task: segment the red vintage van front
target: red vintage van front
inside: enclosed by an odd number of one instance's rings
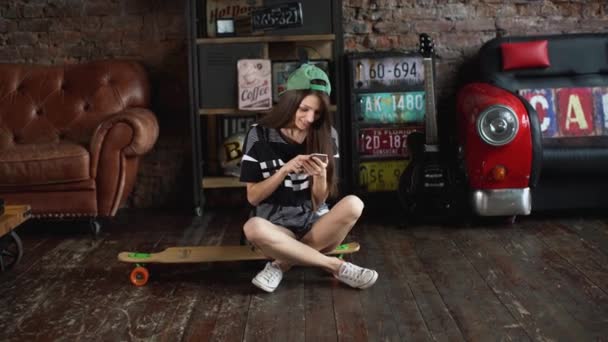
[[[471,192],[472,207],[477,214],[483,216],[505,216],[528,215],[531,210],[530,180],[531,174],[533,149],[529,115],[520,98],[505,90],[486,83],[471,83],[460,89],[457,99],[457,106],[459,129],[459,149]]]

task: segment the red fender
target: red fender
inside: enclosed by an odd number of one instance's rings
[[[486,83],[471,83],[462,88],[459,92],[457,98],[457,111],[459,116],[458,136],[469,182],[469,186],[473,189],[502,189],[525,188],[529,186],[532,163],[532,142],[530,122],[526,109],[520,99],[513,94],[505,90]],[[515,112],[519,121],[519,130],[512,142],[502,146],[493,146],[486,143],[481,139],[477,131],[476,124],[477,119],[484,110],[493,105],[501,105],[509,107]],[[497,180],[492,175],[493,170],[498,164],[506,167],[506,174],[503,180]]]

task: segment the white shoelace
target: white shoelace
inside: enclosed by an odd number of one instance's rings
[[[267,266],[265,271],[262,276],[268,283],[272,283],[282,275],[282,272],[276,265],[270,264]]]
[[[364,272],[364,269],[353,264],[345,264],[341,273],[341,276],[345,278],[353,281],[357,280],[361,277]]]

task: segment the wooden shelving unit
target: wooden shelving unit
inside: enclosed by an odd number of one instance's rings
[[[285,35],[275,31],[267,33],[255,32],[247,36],[215,37],[207,37],[205,33],[207,0],[188,0],[189,66],[193,147],[194,202],[195,212],[201,216],[205,200],[204,189],[233,188],[241,188],[246,186],[235,177],[218,175],[219,167],[217,159],[212,159],[217,152],[219,140],[216,136],[221,121],[233,117],[251,117],[269,112],[254,112],[239,110],[236,105],[223,106],[217,98],[231,93],[230,88],[209,88],[209,84],[203,83],[209,78],[219,82],[225,82],[227,77],[233,77],[237,65],[220,65],[228,60],[243,58],[262,58],[274,61],[297,61],[302,50],[306,50],[310,60],[327,60],[330,66],[336,102],[341,100],[338,76],[342,74],[342,61],[343,47],[341,29],[342,2],[338,1],[314,1],[302,2],[304,22],[304,26],[300,28],[290,28]],[[231,73],[221,73],[222,77],[206,77],[206,72],[212,73],[218,70],[231,69]],[[336,127],[340,132],[342,123],[340,117],[336,114]],[[334,103],[331,107],[332,112],[337,113],[341,103]],[[326,14],[325,22],[313,19]],[[249,50],[254,57],[241,57],[248,54]],[[215,95],[207,93],[205,89],[209,89]],[[207,160],[202,159],[206,153]],[[325,10],[317,10],[320,6]]]
[[[240,182],[238,178],[229,176],[223,176],[213,177],[209,176],[202,179],[201,186],[206,189],[217,188],[238,188],[245,187],[245,183]]]
[[[202,108],[198,110],[200,115],[250,115],[263,114],[268,112],[266,111],[257,112],[245,111],[239,110],[235,108]],[[335,112],[337,111],[337,105],[330,105],[330,111]]]
[[[196,39],[196,44],[231,44],[254,43],[269,43],[286,42],[309,41],[335,41],[335,34],[322,34],[320,35],[296,35],[274,36],[269,36],[257,35],[246,37],[232,37],[210,38],[200,38]]]

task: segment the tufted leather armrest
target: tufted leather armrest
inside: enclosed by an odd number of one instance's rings
[[[150,110],[143,108],[129,108],[117,113],[109,116],[98,125],[94,132],[90,143],[91,161],[91,170],[95,173],[98,165],[100,152],[103,146],[106,134],[115,126],[120,123],[128,125],[132,130],[132,137],[130,142],[122,148],[122,152],[127,156],[136,156],[143,155],[151,149],[158,138],[159,130],[157,120]]]

